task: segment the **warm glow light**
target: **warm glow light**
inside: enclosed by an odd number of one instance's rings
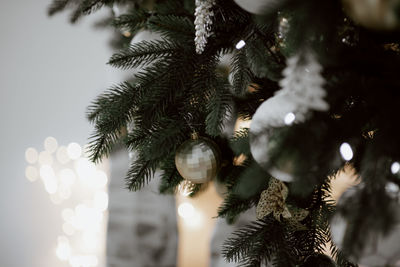
[[[61,184],[58,188],[58,193],[60,197],[60,198],[65,200],[70,198],[72,192],[71,191],[70,187],[64,184]]]
[[[75,165],[76,171],[81,181],[87,185],[92,186],[93,186],[93,177],[95,180],[96,172],[96,167],[94,163],[89,161],[87,158],[80,158],[76,163]]]
[[[287,125],[291,125],[295,120],[295,114],[291,112],[287,114],[286,114],[284,119],[284,123]]]
[[[48,152],[46,151],[42,151],[41,153],[40,151],[39,158],[39,163],[43,165],[45,164],[48,165],[52,165],[53,163],[53,159],[52,155]]]
[[[106,192],[102,191],[98,191],[97,193],[96,191],[94,198],[93,203],[94,201],[94,207],[99,210],[101,211],[105,211],[108,207],[108,195]]]
[[[93,267],[98,265],[98,260],[96,256],[92,255],[79,255],[71,257],[69,262],[72,267]]]
[[[57,191],[58,186],[54,172],[53,168],[51,166],[47,165],[42,165],[40,168],[40,176],[44,184],[45,188],[46,191],[50,194],[55,194]]]
[[[63,231],[65,234],[70,236],[74,234],[75,232],[75,231],[73,227],[70,223],[64,223],[62,227]]]
[[[72,209],[68,208],[67,208],[63,210],[62,213],[62,217],[64,221],[69,222],[70,222],[72,218],[74,215],[74,211]]]
[[[108,180],[107,176],[105,172],[100,170],[97,170],[96,173],[95,182],[95,186],[101,188],[106,186],[108,181]]]
[[[39,176],[39,173],[36,167],[32,166],[27,166],[25,171],[25,175],[28,180],[32,182],[36,181]]]
[[[348,161],[352,159],[353,157],[353,152],[351,147],[348,143],[344,142],[346,143],[341,144],[340,148],[340,152],[344,160]]]
[[[56,156],[56,157],[59,163],[64,164],[68,163],[70,160],[69,155],[68,157],[67,147],[63,146],[61,146],[57,149]]]
[[[245,42],[244,40],[240,40],[236,45],[236,49],[238,49],[238,50],[244,47],[246,43]]]
[[[63,261],[65,261],[69,260],[71,254],[71,250],[68,239],[66,237],[62,236],[58,238],[58,244],[56,250],[56,254],[59,259]]]
[[[61,183],[64,185],[68,186],[72,186],[75,182],[76,178],[76,176],[73,170],[68,168],[65,168],[60,171],[58,175]]]
[[[87,250],[95,250],[98,248],[99,244],[99,238],[97,234],[93,232],[91,232],[87,231],[89,232],[84,232],[83,237],[83,241],[84,245]]]
[[[26,161],[31,164],[33,164],[37,162],[38,158],[38,153],[36,149],[32,148],[28,148],[27,150],[26,148],[25,155]]]
[[[95,209],[89,208],[85,205],[83,204],[79,204],[75,209],[75,215],[73,221],[73,226],[77,229],[82,230],[95,231],[99,230],[100,226],[101,221],[102,223],[103,216],[102,212]]]
[[[44,142],[44,147],[46,151],[50,153],[54,153],[57,150],[58,144],[57,140],[53,137],[49,136],[51,137],[47,137]]]
[[[67,148],[67,152],[69,157],[74,160],[79,158],[81,156],[82,150],[81,146],[79,144],[75,143],[70,143]]]
[[[192,228],[197,228],[201,226],[203,222],[203,218],[200,212],[194,212],[193,216],[189,217],[190,218],[185,218],[184,221],[186,225]]]
[[[185,202],[186,203],[181,203],[178,208],[178,213],[182,218],[187,219],[194,216],[195,214],[195,210],[192,204]]]
[[[393,174],[397,174],[400,170],[400,163],[398,162],[393,162],[391,166],[391,171]]]

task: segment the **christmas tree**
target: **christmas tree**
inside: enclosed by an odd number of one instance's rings
[[[212,179],[227,186],[227,193],[223,204],[219,209],[219,215],[232,223],[244,211],[256,207],[258,220],[237,232],[225,242],[224,252],[226,259],[246,266],[356,266],[352,262],[362,262],[376,266],[394,263],[400,259],[398,239],[390,249],[385,248],[390,239],[399,238],[400,128],[397,124],[400,99],[400,82],[397,72],[400,65],[400,16],[400,1],[326,0],[262,0],[258,1],[230,0],[160,0],[156,1],[112,0],[56,0],[49,6],[49,15],[67,9],[72,9],[71,21],[75,22],[83,16],[104,8],[110,8],[110,17],[99,24],[114,26],[118,30],[113,44],[121,48],[108,62],[112,66],[123,69],[141,68],[131,79],[111,88],[95,99],[89,107],[87,116],[95,128],[90,147],[92,160],[96,162],[110,153],[115,146],[122,143],[137,154],[126,177],[129,190],[140,190],[152,177],[157,168],[163,171],[160,193],[174,193],[183,181],[191,182],[191,196],[195,195]],[[331,181],[345,168],[353,170],[361,183],[346,192],[337,205],[331,199]],[[160,38],[129,45],[130,38],[142,30],[158,33]],[[230,126],[238,120],[251,120],[250,127],[232,132]],[[335,263],[324,254],[327,246]],[[331,235],[331,227],[340,229]]]

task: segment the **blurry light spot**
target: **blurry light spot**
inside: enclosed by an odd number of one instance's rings
[[[98,248],[100,242],[99,237],[96,233],[90,232],[84,232],[83,235],[83,242],[87,250],[94,250]]]
[[[393,164],[391,166],[391,172],[394,174],[398,173],[400,170],[400,163],[398,162],[393,162]]]
[[[184,219],[185,224],[189,227],[193,228],[197,228],[201,226],[203,222],[203,218],[200,212],[194,212],[193,216]]]
[[[286,114],[284,119],[284,123],[287,125],[291,125],[295,120],[295,114],[291,112],[287,114]]]
[[[47,151],[42,151],[41,153],[40,151],[39,158],[39,163],[43,165],[45,164],[48,165],[52,165],[53,163],[53,158],[51,154]]]
[[[236,45],[236,49],[238,49],[238,50],[244,47],[246,43],[245,42],[244,40],[240,40]]]
[[[53,137],[49,136],[51,137],[47,137],[44,142],[44,147],[46,151],[50,153],[54,153],[57,150],[58,144],[57,140]]]
[[[81,146],[79,144],[75,143],[70,143],[67,148],[67,152],[69,157],[74,160],[79,158],[81,156],[82,150]]]
[[[70,223],[64,223],[62,227],[63,231],[65,234],[70,236],[74,234],[75,232],[75,231],[73,227]]]
[[[56,254],[57,256],[60,260],[65,261],[69,260],[71,252],[71,249],[67,238],[65,237],[59,237],[58,240],[58,244],[56,250]]]
[[[75,164],[75,168],[78,175],[81,181],[85,183],[86,185],[93,186],[93,181],[91,178],[95,179],[96,177],[96,167],[94,163],[89,161],[87,158],[80,158]]]
[[[37,168],[33,166],[27,166],[25,171],[25,175],[28,180],[32,182],[36,181],[39,176],[39,172]]]
[[[68,168],[65,168],[60,171],[58,175],[60,180],[61,184],[68,186],[72,186],[75,182],[76,178],[76,176],[73,170]]]
[[[390,194],[397,195],[399,191],[399,186],[396,184],[392,182],[388,182],[385,187],[386,191]]]
[[[97,170],[96,175],[96,186],[101,187],[105,187],[107,184],[108,180],[107,176],[105,172],[100,170]]]
[[[108,206],[108,195],[106,192],[100,191],[98,193],[97,191],[94,197],[94,207],[99,210],[102,211],[103,211],[107,210]]]
[[[59,205],[62,201],[62,200],[58,194],[51,194],[50,197],[51,202],[56,205]]]
[[[62,164],[65,164],[69,162],[70,160],[69,156],[68,155],[67,148],[64,146],[62,146],[58,148],[56,155],[57,160]]]
[[[62,213],[62,217],[65,222],[70,222],[72,218],[74,215],[74,211],[72,209],[68,208],[67,208],[63,210]]]
[[[65,200],[70,198],[71,194],[71,190],[70,187],[64,184],[63,184],[58,187],[58,193],[61,199],[65,199]]]
[[[353,152],[351,147],[348,143],[344,142],[346,143],[342,143],[340,147],[340,152],[343,159],[347,161],[351,160],[353,157]]]
[[[26,149],[25,154],[26,161],[31,164],[33,164],[37,162],[38,158],[38,153],[36,149],[29,147],[31,148]]]
[[[178,213],[182,218],[187,219],[195,215],[195,210],[192,204],[186,202],[181,204],[180,204],[178,208]]]

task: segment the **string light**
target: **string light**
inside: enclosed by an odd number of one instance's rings
[[[284,123],[287,125],[291,125],[295,120],[295,114],[291,112],[287,114],[286,114],[284,118]]]
[[[57,140],[53,137],[47,137],[44,142],[44,145],[45,151],[49,152],[50,154],[55,152],[57,150],[58,144]]]
[[[32,164],[36,163],[36,162],[38,159],[38,153],[36,149],[32,148],[27,148],[29,149],[26,149],[25,153],[25,157],[28,163]]]
[[[236,49],[240,50],[240,49],[244,47],[246,43],[245,42],[244,40],[240,40],[236,45]]]
[[[400,163],[398,162],[393,162],[391,166],[391,171],[393,174],[397,174],[400,170]]]
[[[67,152],[69,157],[74,160],[79,158],[81,156],[82,150],[81,146],[79,144],[75,143],[70,143],[67,148]]]
[[[353,152],[351,147],[348,143],[344,142],[346,143],[342,143],[340,147],[340,151],[341,155],[344,160],[349,161],[353,158]]]

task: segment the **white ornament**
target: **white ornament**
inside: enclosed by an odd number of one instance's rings
[[[263,11],[267,9],[271,4],[275,4],[278,2],[275,0],[234,0],[235,3],[239,6],[246,11],[250,13],[257,14],[263,14]]]
[[[284,77],[279,83],[282,88],[273,96],[260,105],[253,116],[250,128],[250,148],[254,159],[264,168],[276,178],[282,181],[289,182],[293,180],[292,176],[289,172],[291,164],[285,164],[287,171],[283,170],[278,167],[273,168],[268,167],[270,158],[268,154],[271,147],[270,139],[273,129],[305,121],[310,110],[325,111],[329,109],[329,105],[324,99],[326,92],[322,87],[324,83],[324,79],[320,74],[322,67],[315,59],[314,55],[307,51],[303,56],[297,55],[288,59],[287,66],[283,72]]]
[[[373,238],[369,238],[365,244],[363,249],[358,257],[358,264],[360,264],[371,267],[386,266],[399,266],[400,262],[400,205],[397,203],[397,212],[398,224],[385,236],[381,236]],[[338,248],[342,248],[344,239],[349,222],[344,217],[339,214],[335,214],[331,221],[331,232],[333,241]],[[346,205],[347,200],[354,195],[357,191],[361,189],[363,185],[361,184],[347,190],[341,197],[338,202],[338,206],[342,205]],[[388,194],[392,193],[387,188]],[[390,184],[388,184],[389,188]]]
[[[212,8],[215,3],[215,0],[195,0],[196,7],[195,12],[195,19],[194,23],[195,27],[195,39],[194,39],[196,47],[196,53],[201,54],[203,52],[208,40],[208,38],[212,33],[211,31],[212,19],[211,19],[214,15]]]

